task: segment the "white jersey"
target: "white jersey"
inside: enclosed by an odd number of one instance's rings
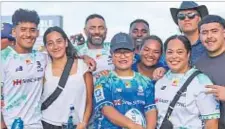
[[[40,100],[42,92],[43,81],[44,71],[46,66],[47,58],[46,60],[47,55],[36,51],[32,51],[31,53],[23,54],[18,54],[12,47],[8,47],[1,52],[2,76],[2,107],[3,117],[6,124],[9,129],[10,129],[13,122],[15,118],[21,117],[24,123],[24,128],[35,129],[42,129],[41,118],[41,111],[40,107],[41,105]]]
[[[42,120],[50,124],[58,126],[62,126],[63,123],[67,123],[68,117],[69,117],[70,109],[71,106],[74,106],[75,110],[73,114],[74,122],[77,123],[83,120],[86,104],[86,87],[83,75],[88,69],[87,65],[82,61],[84,60],[78,60],[77,73],[74,74],[69,76],[66,84],[65,87],[62,92],[58,97],[47,109],[42,111]],[[43,103],[55,90],[57,88],[60,77],[54,76],[53,77],[52,71],[52,67],[51,63],[49,63],[46,68],[45,77],[44,90],[41,101],[42,99]]]
[[[77,52],[78,50],[79,55],[87,55],[94,59],[95,60],[97,65],[96,67],[96,71],[93,72],[94,79],[97,79],[98,77],[98,73],[101,71],[106,70],[110,70],[114,69],[114,65],[113,65],[111,56],[110,51],[110,43],[106,42],[104,43],[103,44],[103,48],[101,49],[89,49],[87,45],[87,43],[82,44],[84,45],[76,46]]]
[[[216,119],[220,117],[219,107],[219,103],[216,101],[214,96],[210,94],[206,94],[204,93],[208,90],[204,87],[207,85],[211,85],[212,83],[210,79],[205,75],[203,74],[198,74],[192,81],[187,88],[187,90],[182,94],[180,98],[176,104],[172,113],[169,119],[173,124],[174,125],[174,129],[202,129],[202,120],[212,119]],[[163,120],[167,111],[168,107],[170,103],[173,99],[178,90],[181,88],[183,84],[187,79],[195,70],[197,69],[193,68],[184,74],[179,74],[173,73],[169,71],[165,74],[163,78],[157,81],[155,87],[155,100],[158,111],[158,128],[160,127]]]

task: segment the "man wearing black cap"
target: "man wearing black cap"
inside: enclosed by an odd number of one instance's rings
[[[198,24],[204,16],[208,15],[208,10],[206,6],[204,5],[200,5],[200,6],[196,3],[192,1],[183,1],[180,6],[180,8],[170,8],[170,10],[172,17],[174,21],[178,26],[181,32],[188,38],[192,45],[192,49],[191,58],[192,64],[196,64],[195,63],[202,54],[206,52],[205,48],[202,45],[200,40],[199,39]]]
[[[15,39],[16,38],[12,37],[12,30],[13,26],[11,24],[7,23],[2,23],[1,30],[1,50],[7,48],[5,47],[14,45],[15,41]]]
[[[221,17],[217,15],[209,15],[205,17],[204,17],[200,23],[199,22],[200,39],[205,48],[207,49],[207,53],[203,54],[199,59],[196,64],[197,68],[199,69],[209,76],[213,81],[215,85],[205,86],[209,89],[208,93],[214,94],[216,98],[221,101],[220,110],[221,114],[219,124],[219,129],[225,129],[225,77],[225,67],[224,69],[225,63],[225,20]]]

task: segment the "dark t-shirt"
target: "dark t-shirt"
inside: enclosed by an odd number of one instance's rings
[[[196,67],[206,74],[207,75],[208,75],[211,80],[212,80],[214,84],[218,85],[225,86],[225,51],[224,53],[216,57],[210,57],[206,54],[203,54],[196,63]],[[221,116],[220,121],[223,125],[224,128],[225,124],[225,102],[221,102]]]

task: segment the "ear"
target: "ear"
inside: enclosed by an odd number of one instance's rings
[[[40,32],[41,31],[37,30],[37,37],[39,37]]]
[[[87,37],[88,35],[88,31],[86,27],[85,26],[83,30],[85,34]]]
[[[66,44],[66,47],[68,47],[68,41],[66,39],[66,43],[65,41]]]
[[[223,35],[225,40],[225,27],[223,30]]]
[[[16,35],[16,27],[13,27],[12,30],[12,35],[15,39]]]

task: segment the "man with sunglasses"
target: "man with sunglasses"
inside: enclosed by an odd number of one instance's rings
[[[14,45],[15,41],[15,39],[12,35],[12,30],[13,26],[11,24],[7,23],[2,23],[1,28],[1,50],[2,50],[8,46],[10,46]]]
[[[181,32],[188,38],[191,43],[192,47],[191,60],[192,65],[193,64],[197,63],[196,62],[203,53],[206,53],[206,51],[201,42],[199,39],[198,23],[199,23],[204,16],[208,15],[208,10],[206,6],[204,5],[200,5],[200,6],[196,3],[192,1],[183,1],[180,6],[180,8],[170,8],[170,10],[172,17],[174,21],[178,26]]]

